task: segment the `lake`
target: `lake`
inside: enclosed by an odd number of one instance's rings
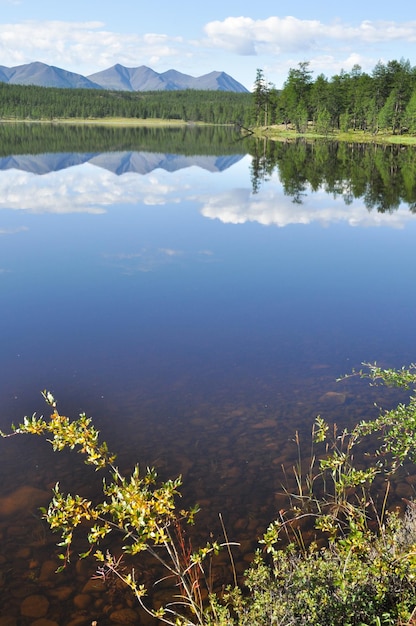
[[[5,430],[28,414],[46,412],[40,390],[52,390],[63,413],[76,416],[83,411],[91,415],[124,471],[136,464],[155,466],[162,479],[183,474],[183,504],[201,503],[195,536],[201,543],[222,533],[217,514],[221,513],[230,539],[241,542],[240,572],[247,566],[260,536],[282,506],[283,465],[289,468],[296,460],[295,431],[304,438],[306,450],[313,421],[318,414],[343,426],[377,413],[374,404],[381,392],[356,379],[335,381],[365,361],[393,367],[415,361],[415,321],[416,151],[412,147],[302,142],[272,143],[241,138],[234,129],[99,129],[28,126],[1,128],[0,177],[0,246],[1,330],[0,427]],[[18,618],[25,597],[41,593],[50,602],[45,616],[62,624],[83,616],[89,622],[107,606],[102,598],[82,609],[72,600],[88,578],[81,566],[70,573],[52,575],[56,537],[49,537],[35,507],[58,479],[65,488],[94,494],[101,482],[73,455],[52,453],[45,441],[17,437],[0,441],[2,458],[0,500],[0,578],[4,591],[0,614]],[[409,485],[405,497],[414,495]]]

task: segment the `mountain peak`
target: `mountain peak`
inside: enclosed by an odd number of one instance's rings
[[[174,69],[159,73],[146,66],[141,66],[134,68],[128,68],[118,64],[110,68],[88,76],[89,79],[106,89],[118,90],[141,91],[176,90],[196,89],[203,90],[218,90],[238,92],[247,92],[248,90],[229,75],[222,71],[214,71],[199,77],[195,77],[185,74]]]
[[[0,66],[0,80],[11,84],[32,85],[48,87],[69,88],[90,88],[101,89],[101,86],[95,84],[87,78],[79,74],[69,71],[37,61],[31,63],[9,68]]]
[[[129,91],[153,91],[194,89],[203,90],[217,90],[235,92],[244,92],[248,91],[243,85],[224,72],[213,71],[203,76],[195,77],[185,74],[173,69],[160,73],[144,65],[132,68],[126,67],[118,63],[107,69],[87,76],[88,77],[37,61],[10,68],[0,65],[0,81],[12,84],[34,85],[46,87],[73,88],[86,88]]]

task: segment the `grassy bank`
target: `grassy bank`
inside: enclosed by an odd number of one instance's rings
[[[311,129],[303,133],[300,133],[293,129],[287,128],[283,125],[275,125],[277,126],[260,127],[254,128],[254,135],[276,141],[281,141],[294,140],[299,138],[314,139],[321,139],[343,141],[353,143],[386,143],[408,145],[416,145],[416,136],[410,135],[396,135],[384,132],[375,134],[362,131],[350,131],[346,132],[338,131],[333,131],[325,134],[317,133]]]

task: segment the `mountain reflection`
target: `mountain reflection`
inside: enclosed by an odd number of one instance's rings
[[[202,155],[188,156],[180,154],[171,154],[131,151],[124,151],[120,152],[90,153],[50,153],[34,155],[16,155],[0,158],[0,170],[16,169],[38,175],[42,175],[80,165],[88,163],[105,169],[117,175],[128,173],[133,173],[145,175],[159,168],[169,172],[174,172],[184,168],[199,167],[210,172],[221,172],[229,168],[243,158],[242,154],[220,156]]]

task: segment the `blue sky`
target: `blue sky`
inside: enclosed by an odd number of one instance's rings
[[[342,69],[348,71],[357,64],[370,73],[377,62],[405,58],[416,66],[416,12],[409,9],[409,0],[385,1],[350,0],[342,2],[301,0],[247,1],[210,0],[200,4],[166,0],[73,0],[66,2],[55,0],[0,0],[0,65],[10,67],[34,61],[40,61],[86,75],[105,69],[117,63],[130,67],[146,65],[159,72],[174,69],[197,77],[214,70],[225,71],[251,90],[257,68],[262,68],[267,79],[279,88],[286,78],[289,68],[308,60],[315,77],[321,73],[331,77]]]

